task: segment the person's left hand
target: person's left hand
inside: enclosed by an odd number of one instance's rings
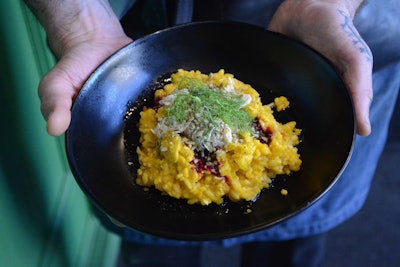
[[[332,1],[308,0],[297,1],[291,0],[286,0],[277,10],[269,26],[270,30],[282,33],[305,43],[318,51],[330,60],[341,75],[349,90],[354,103],[357,123],[357,133],[364,136],[369,135],[371,131],[369,116],[369,109],[372,99],[372,73],[373,59],[371,51],[359,34],[353,24],[352,19],[361,1],[353,1],[358,3],[348,4],[352,1]]]

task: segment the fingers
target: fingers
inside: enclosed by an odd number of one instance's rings
[[[359,135],[366,136],[370,134],[371,128],[369,117],[369,110],[372,99],[372,69],[373,59],[372,54],[369,48],[353,25],[351,16],[343,7],[327,2],[310,2],[306,5],[304,1],[287,1],[279,7],[272,20],[269,26],[271,30],[277,31],[295,38],[311,46],[329,59],[337,69],[348,88],[353,101],[356,115],[357,131]]]
[[[78,89],[75,89],[69,80],[67,74],[62,71],[62,67],[60,65],[56,65],[53,70],[48,73],[41,81],[39,87],[39,95],[41,102],[41,112],[47,123],[47,132],[51,135],[58,136],[64,133],[67,129],[70,123],[71,117],[70,111],[72,104],[72,100]]]
[[[71,119],[71,108],[74,100],[84,83],[92,72],[110,55],[118,49],[131,42],[130,38],[123,36],[122,38],[112,39],[108,39],[105,44],[102,40],[96,43],[96,40],[81,44],[69,50],[60,60],[56,65],[41,81],[39,87],[39,95],[41,102],[41,111],[47,123],[47,131],[50,135],[57,136],[61,135],[68,129]]]
[[[371,103],[373,98],[372,79],[372,65],[370,68],[368,64],[355,64],[345,63],[348,67],[342,75],[345,82],[348,86],[354,105],[355,113],[356,117],[357,133],[362,136],[368,136],[371,132],[371,126],[369,116],[369,112]],[[360,60],[363,61],[362,57]]]
[[[361,135],[362,136],[368,136],[371,132],[371,126],[369,118],[369,109],[371,101],[370,99],[366,99],[366,101],[361,101],[359,106],[357,107],[356,108],[356,112],[357,124],[357,134]]]
[[[370,104],[372,100],[372,98],[368,98],[364,99],[360,99],[357,104],[355,103],[357,127],[357,134],[361,135],[362,136],[368,136],[371,132],[371,126],[369,118],[369,112]]]
[[[369,117],[369,111],[373,96],[372,79],[373,57],[371,50],[359,34],[348,16],[344,12],[338,11],[340,15],[339,17],[342,18],[341,28],[343,36],[342,41],[343,45],[342,49],[338,50],[337,57],[333,61],[338,69],[342,73],[342,77],[349,89],[354,105],[356,115],[357,129],[357,133],[362,136],[368,136],[371,132],[371,127]]]
[[[70,110],[72,104],[70,103],[60,103],[60,100],[65,99],[69,99],[71,98],[63,97],[62,96],[58,98],[53,96],[52,98],[42,102],[42,108],[41,106],[42,113],[47,122],[47,126],[46,128],[49,135],[58,136],[62,134],[67,130],[69,125],[71,121],[71,114]]]

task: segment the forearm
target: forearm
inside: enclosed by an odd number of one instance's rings
[[[91,38],[96,37],[112,38],[124,37],[125,35],[118,19],[115,15],[107,0],[24,0],[29,7],[43,26],[47,34],[50,48],[59,59],[64,53],[67,50],[78,43],[83,42]]]

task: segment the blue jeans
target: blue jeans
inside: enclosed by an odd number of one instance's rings
[[[325,254],[325,246],[326,236],[323,234],[304,238],[300,238],[287,241],[263,242],[255,242],[243,244],[240,251],[234,250],[227,253],[222,253],[212,256],[225,261],[220,265],[229,266],[226,264],[235,264],[235,266],[248,267],[317,267],[322,266]],[[124,242],[122,246],[122,254],[124,263],[130,267],[185,267],[189,266],[192,267],[209,266],[209,263],[202,254],[201,247],[197,246],[149,245]],[[231,259],[227,259],[228,255],[235,256]],[[237,255],[231,254],[238,252],[242,255]]]

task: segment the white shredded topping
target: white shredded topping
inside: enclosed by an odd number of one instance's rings
[[[172,120],[167,117],[163,117],[158,119],[156,127],[151,131],[160,138],[167,133],[172,133],[172,135],[179,134],[183,137],[184,142],[191,147],[199,151],[208,150],[209,152],[213,152],[229,143],[237,142],[239,138],[237,133],[235,133],[227,124],[220,120],[217,121],[217,125],[213,125],[202,118],[201,114],[195,113],[188,105],[186,112],[187,120],[182,123],[178,123],[176,120]],[[159,101],[160,106],[168,106],[172,104],[177,94],[189,94],[189,89],[185,88],[183,89],[177,90]],[[227,86],[222,90],[230,93],[235,92],[233,85],[233,80],[229,78]],[[252,100],[251,96],[247,94],[243,94],[241,97],[243,101],[242,107],[248,105]]]

